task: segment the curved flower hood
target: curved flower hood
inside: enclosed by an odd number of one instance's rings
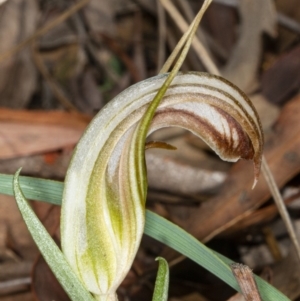
[[[145,206],[147,183],[145,160],[136,154],[135,147],[138,140],[137,128],[150,103],[168,75],[164,74],[156,76],[129,87],[110,102],[96,115],[76,147],[66,178],[62,207],[61,231],[63,252],[78,276],[88,289],[100,300],[115,300],[115,292],[129,270],[140,243],[145,221]],[[263,142],[263,136],[258,116],[252,104],[241,91],[223,78],[203,73],[190,72],[178,74],[163,97],[151,123],[148,134],[162,127],[177,126],[189,130],[201,138],[224,160],[236,161],[240,158],[252,159],[254,163],[254,176],[256,181],[260,170]]]

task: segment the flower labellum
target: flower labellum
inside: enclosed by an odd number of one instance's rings
[[[66,176],[62,207],[61,230],[63,252],[71,266],[89,291],[99,300],[117,300],[116,290],[130,269],[142,237],[145,220],[145,205],[147,188],[146,167],[143,159],[134,149],[138,139],[137,130],[140,121],[157,92],[168,75],[162,74],[138,83],[125,90],[105,106],[92,121],[76,148]],[[204,73],[190,72],[185,74],[180,72],[172,82],[160,103],[152,120],[148,134],[162,127],[175,126],[185,128],[201,138],[223,159],[229,161],[236,161],[240,158],[252,159],[254,163],[254,177],[256,182],[260,170],[263,142],[263,134],[258,116],[252,104],[240,90],[223,78]]]

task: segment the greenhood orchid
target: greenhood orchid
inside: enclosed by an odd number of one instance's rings
[[[164,74],[146,80],[128,88],[111,101],[92,121],[77,146],[67,173],[63,198],[61,224],[62,248],[67,259],[79,278],[98,300],[116,300],[115,292],[129,270],[140,243],[145,223],[145,207],[147,184],[145,158],[140,156],[137,150],[142,117],[149,112],[148,106],[168,75]],[[240,158],[252,159],[254,163],[254,176],[256,181],[259,173],[263,143],[263,136],[259,119],[255,110],[248,98],[237,88],[222,78],[204,73],[191,72],[184,74],[178,74],[172,82],[155,112],[147,134],[163,127],[176,126],[189,130],[204,140],[223,160],[236,161]]]
[[[113,301],[117,300],[116,291],[130,269],[144,232],[147,188],[147,176],[145,160],[145,145],[147,135],[160,128],[172,126],[186,129],[203,139],[223,160],[236,161],[240,158],[251,159],[254,163],[254,186],[258,177],[262,160],[263,136],[260,122],[257,113],[248,98],[236,87],[221,77],[198,72],[178,73],[188,51],[199,23],[211,0],[206,0],[189,29],[181,39],[162,70],[166,71],[173,62],[174,66],[170,73],[161,74],[131,86],[108,103],[94,118],[76,147],[66,176],[62,202],[61,229],[62,254],[50,238],[45,239],[47,234],[29,207],[19,185],[17,172],[14,182],[14,190],[18,205],[28,226],[42,253],[69,295],[72,300],[90,300]],[[158,289],[155,294],[160,291],[167,299],[167,289]],[[47,243],[49,248],[56,251],[47,251]],[[38,227],[39,231],[35,231],[33,227]]]

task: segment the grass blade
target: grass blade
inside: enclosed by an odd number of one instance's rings
[[[24,176],[19,176],[19,183],[22,191],[27,199],[35,200],[40,201],[45,201],[52,204],[57,205],[61,205],[62,195],[64,185],[63,182],[56,181],[30,177]],[[0,174],[0,193],[13,196],[13,175]]]
[[[33,211],[22,192],[19,183],[19,179],[20,168],[15,175],[13,182],[13,189],[17,203],[23,218],[29,230],[41,253],[58,280],[61,284],[66,292],[73,301],[80,301],[82,300],[91,301],[95,300],[82,284],[69,265],[61,251],[51,237]],[[41,182],[37,183],[41,185]]]
[[[233,261],[218,253],[213,251],[208,248],[182,229],[161,217],[147,210],[146,215],[146,219],[145,234],[146,234],[176,250],[205,268],[214,274],[239,292],[238,285],[232,274],[229,266]],[[62,196],[63,183],[59,182],[26,177],[20,177],[20,185],[26,197],[40,201],[45,201],[51,203],[59,204]],[[264,301],[289,301],[289,299],[272,286],[267,283],[259,277],[255,276],[262,297]],[[0,193],[9,195],[13,195],[13,188],[12,176],[8,175],[0,174]],[[34,190],[29,187],[29,182],[34,188]]]
[[[147,210],[146,217],[146,224],[144,233],[174,249],[197,263],[221,279],[237,291],[241,291],[232,273],[229,265],[233,263],[233,261],[211,250],[188,233],[179,227],[156,214]],[[259,277],[255,276],[256,281],[262,297],[264,301],[288,301],[289,299],[280,292]]]

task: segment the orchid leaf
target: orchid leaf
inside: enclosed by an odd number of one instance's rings
[[[238,291],[239,287],[232,274],[229,266],[233,261],[218,253],[208,248],[189,234],[174,224],[148,210],[146,211],[146,218],[145,233],[191,259],[221,279],[226,283]],[[62,196],[63,183],[59,182],[20,176],[20,182],[21,188],[27,198],[39,201],[44,201],[50,203],[58,203]],[[261,295],[264,301],[291,301],[275,288],[256,275],[257,284]],[[13,179],[11,175],[0,174],[0,193],[8,195],[13,195]],[[28,185],[29,182],[36,189],[32,190]]]
[[[152,301],[167,301],[168,299],[169,278],[169,269],[167,261],[163,258],[159,257],[155,259],[159,261],[159,266],[158,273],[156,278],[154,291]]]
[[[15,175],[13,181],[13,187],[14,195],[23,218],[31,235],[36,243],[41,253],[58,280],[61,284],[65,291],[73,301],[83,301],[81,300],[91,301],[95,300],[89,292],[88,292],[69,265],[61,251],[37,217],[27,201],[19,185],[19,174],[21,169],[19,169]],[[42,187],[44,183],[45,185],[50,188],[44,180],[33,179],[34,184],[38,187]],[[35,189],[36,194],[40,193],[42,197],[48,197],[52,194],[45,195],[41,192]],[[33,196],[31,189],[28,187],[24,190]],[[57,188],[59,192],[60,185],[52,185]],[[1,181],[2,184],[5,181]]]

